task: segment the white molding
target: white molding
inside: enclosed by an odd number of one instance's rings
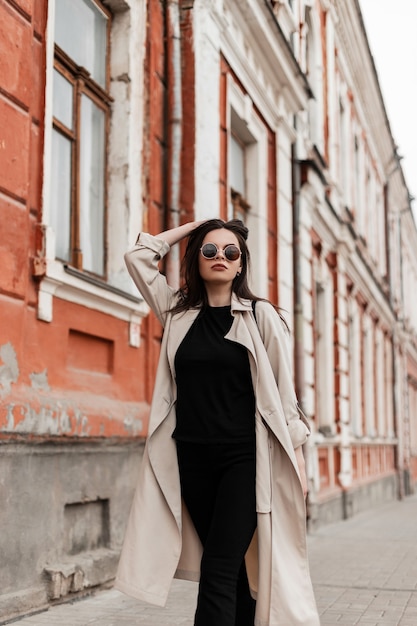
[[[62,262],[51,260],[46,263],[48,267],[47,276],[41,281],[39,290],[37,318],[48,323],[53,320],[53,307],[54,297],[109,315],[114,318],[129,322],[129,341],[131,346],[140,347],[140,333],[139,329],[142,318],[148,314],[150,307],[142,300],[135,302],[122,295],[86,281],[81,278],[67,273]]]
[[[297,24],[296,17],[293,10],[289,6],[288,0],[278,0],[277,4],[274,6],[273,11],[277,18],[281,27],[285,33],[288,39],[292,33],[297,32]]]

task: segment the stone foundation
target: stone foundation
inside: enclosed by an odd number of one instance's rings
[[[336,493],[327,499],[309,504],[309,517],[308,524],[309,530],[313,531],[322,526],[352,517],[362,512],[385,502],[395,500],[399,494],[397,475],[393,474],[374,481],[356,487],[350,491]]]
[[[109,583],[114,578],[143,450],[143,441],[131,443],[82,443],[2,444],[0,456],[0,499],[2,503],[0,510],[0,553],[2,557],[0,561],[0,623],[30,612],[44,608],[53,602],[66,600],[73,596]]]

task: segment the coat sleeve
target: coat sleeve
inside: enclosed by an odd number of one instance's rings
[[[273,372],[280,396],[292,443],[295,449],[305,443],[310,433],[310,427],[307,419],[299,406],[295,392],[293,381],[289,333],[282,319],[269,302],[258,301],[256,305],[256,317],[258,326]]]
[[[146,233],[140,233],[134,247],[125,254],[125,261],[128,271],[143,297],[164,327],[167,311],[171,308],[176,291],[168,285],[165,276],[159,272],[159,262],[168,252],[170,248],[169,244],[158,238]]]

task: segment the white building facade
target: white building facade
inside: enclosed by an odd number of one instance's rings
[[[294,337],[294,371],[297,393],[314,430],[307,451],[310,484],[309,509],[311,525],[351,515],[377,502],[409,493],[415,480],[416,365],[415,342],[417,328],[411,300],[416,279],[415,228],[410,203],[365,32],[358,1],[219,1],[211,3],[202,0],[193,2],[194,43],[196,68],[195,217],[242,215],[249,227],[254,259],[253,288],[261,295],[273,298],[286,312]]]

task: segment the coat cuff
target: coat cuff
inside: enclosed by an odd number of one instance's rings
[[[299,415],[299,419],[290,420],[288,424],[288,428],[290,436],[294,449],[306,443],[307,440],[311,433],[311,429],[307,418],[301,409],[301,408],[297,403],[297,410]]]
[[[138,236],[136,241],[135,248],[142,247],[147,248],[158,254],[162,258],[169,252],[170,248],[169,244],[165,241],[148,233],[141,232]]]
[[[310,431],[306,425],[300,420],[294,420],[288,424],[288,428],[290,436],[294,449],[295,449],[304,444],[305,444],[310,434]]]

